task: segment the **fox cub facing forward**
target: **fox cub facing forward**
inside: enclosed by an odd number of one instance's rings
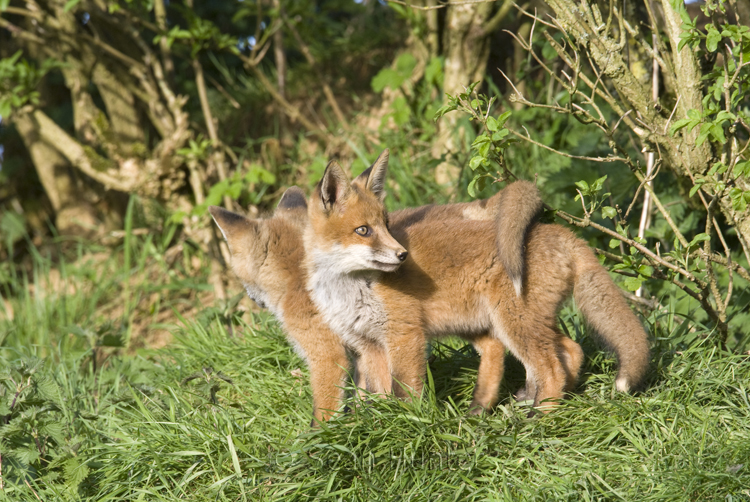
[[[397,393],[421,392],[425,371],[426,338],[455,334],[469,339],[487,337],[506,347],[524,364],[527,374],[526,392],[538,407],[548,400],[557,401],[575,382],[583,359],[580,347],[560,332],[555,321],[562,303],[572,295],[590,326],[615,353],[620,364],[615,387],[624,392],[640,385],[650,360],[647,335],[608,274],[585,243],[559,225],[534,224],[526,232],[521,276],[513,275],[500,253],[504,242],[498,221],[418,219],[404,222],[393,216],[389,222],[383,203],[387,161],[375,164],[350,184],[339,165],[330,163],[308,205],[308,223],[305,233],[307,283],[312,299],[331,328],[348,345],[381,344],[386,354],[392,379],[401,383],[393,390]],[[502,218],[506,211],[499,211],[496,218]],[[512,214],[513,205],[505,209]]]

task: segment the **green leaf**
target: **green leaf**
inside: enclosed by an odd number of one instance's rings
[[[716,123],[722,123],[725,121],[729,121],[733,122],[737,119],[736,115],[732,113],[725,110],[721,110],[717,115],[715,120],[713,121]]]
[[[587,182],[583,180],[582,180],[575,182],[576,187],[583,193],[585,194],[589,192],[590,188]]]
[[[417,63],[416,58],[411,54],[406,52],[399,56],[396,62],[396,70],[407,78],[410,76]]]
[[[671,126],[670,131],[670,135],[672,135],[673,136],[676,132],[690,124],[691,120],[688,118],[684,118],[686,119],[682,119],[675,121],[675,123]]]
[[[241,192],[243,185],[243,184],[239,182],[235,182],[231,184],[230,185],[227,190],[227,194],[231,198],[236,200],[239,196]]]
[[[457,105],[454,103],[450,103],[448,104],[443,106],[436,110],[434,116],[434,120],[436,121],[447,113],[453,111],[457,110]]]
[[[614,239],[611,239],[609,243],[609,247],[612,249],[619,247],[621,241],[613,238]]]
[[[688,14],[683,0],[670,0],[670,6],[677,12],[678,12],[683,22],[684,23],[689,25],[692,24],[692,21]]]
[[[374,92],[379,93],[383,91],[387,87],[394,89],[398,89],[407,78],[395,70],[389,68],[385,68],[380,71],[373,79],[371,82],[371,86]]]
[[[737,162],[734,167],[733,172],[735,176],[746,176],[750,175],[750,161],[744,161],[740,162]]]
[[[701,127],[701,131],[699,135],[696,139],[696,146],[701,146],[705,141],[708,137],[711,132],[711,124],[706,124],[704,123]]]
[[[476,156],[472,157],[469,163],[469,165],[472,170],[476,170],[482,163],[485,159],[483,157],[479,156]]]
[[[735,187],[730,190],[729,194],[732,201],[732,206],[735,211],[739,211],[743,212],[747,207],[749,201],[750,203],[750,192],[745,192],[739,188]]]
[[[513,113],[510,111],[506,111],[497,118],[498,127],[503,127],[511,115]]]
[[[486,124],[488,129],[492,132],[497,132],[498,130],[498,125],[497,121],[494,117],[490,116],[487,118],[487,122]]]
[[[706,181],[706,180],[702,178],[698,178],[695,180],[695,184],[691,189],[689,195],[689,197],[693,197],[695,194],[701,187]]]
[[[484,189],[486,185],[487,179],[485,175],[480,175],[473,178],[469,184],[468,189],[467,189],[470,196],[474,198],[478,197],[479,193]]]
[[[724,134],[723,127],[719,124],[711,124],[709,128],[710,133],[714,140],[723,144],[727,142],[726,138]]]
[[[2,99],[4,100],[0,100],[0,117],[6,118],[6,119],[10,116],[11,112],[12,109],[10,100],[6,99]]]
[[[597,179],[591,187],[591,193],[598,192],[602,189],[604,181],[606,181],[607,177],[607,175],[606,175],[602,177],[598,179]]]
[[[622,284],[630,291],[635,292],[640,288],[643,281],[640,277],[626,277]]]
[[[392,105],[393,110],[392,114],[394,121],[398,126],[402,126],[408,123],[411,115],[411,110],[406,100],[403,96],[399,96],[399,97],[395,99]]]
[[[430,84],[437,86],[442,86],[443,82],[444,73],[443,72],[443,58],[437,57],[432,57],[429,62],[425,69],[425,80]]]
[[[638,269],[639,275],[640,275],[644,277],[651,277],[653,273],[653,267],[646,265],[641,265]]]
[[[687,127],[689,133],[691,131],[704,119],[699,111],[691,108],[688,112],[688,118],[679,120],[670,128],[670,134],[674,135],[675,132],[684,127]]]
[[[718,174],[722,174],[727,171],[727,166],[721,162],[716,162],[707,173],[707,176],[712,176],[718,173]]]
[[[688,247],[691,247],[697,243],[705,241],[710,240],[710,236],[708,234],[704,233],[700,233],[693,238]]]
[[[80,4],[80,0],[68,0],[64,6],[64,12],[67,12],[74,8],[79,2]]]
[[[716,29],[714,26],[709,24],[708,29],[706,40],[706,47],[709,52],[715,52],[722,37],[720,33]]]
[[[490,142],[490,137],[486,134],[482,134],[478,136],[477,136],[473,142],[472,143],[472,148],[477,148],[481,146]]]
[[[69,485],[74,489],[88,476],[89,468],[84,464],[80,464],[76,457],[72,457],[65,462],[64,469],[65,477]]]
[[[504,138],[510,134],[508,133],[510,133],[508,129],[501,129],[493,134],[491,138],[493,142],[499,142]]]
[[[602,215],[606,218],[614,219],[615,218],[617,214],[616,209],[610,206],[604,206],[606,207],[602,207]]]

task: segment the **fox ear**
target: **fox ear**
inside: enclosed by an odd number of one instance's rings
[[[372,192],[382,201],[385,197],[385,182],[386,174],[389,158],[389,150],[385,149],[370,167],[357,177],[353,182]]]
[[[283,210],[304,209],[308,208],[304,193],[298,186],[292,186],[287,189],[282,196],[274,213],[278,213]]]
[[[257,226],[255,222],[241,215],[232,212],[217,206],[209,206],[208,210],[217,225],[221,231],[230,248],[230,251],[234,249],[235,243],[237,243],[250,232],[254,232]]]
[[[339,201],[345,196],[349,189],[349,182],[347,177],[340,165],[335,161],[331,161],[327,166],[322,179],[319,185],[320,196],[325,210],[328,211],[332,209],[333,205]]]

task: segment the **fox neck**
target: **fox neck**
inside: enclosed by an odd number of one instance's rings
[[[258,240],[255,247],[249,250],[241,249],[232,257],[232,265],[235,273],[242,283],[248,296],[260,307],[270,311],[283,326],[284,324],[284,312],[283,308],[285,297],[287,293],[282,281],[276,280],[276,271],[267,272],[266,268],[270,266],[269,254],[274,252],[271,247],[273,241],[279,241],[278,237],[274,238],[264,233],[263,238]]]
[[[314,249],[309,253],[307,286],[313,300],[327,324],[348,345],[358,351],[363,342],[363,338],[378,341],[383,334],[386,318],[383,303],[374,290],[381,272],[371,271],[348,271],[338,256],[319,249]]]
[[[273,298],[270,293],[257,285],[245,283],[243,284],[248,295],[258,306],[264,309],[268,309],[277,319],[283,326],[284,323],[284,314],[282,306],[283,301],[277,298]]]

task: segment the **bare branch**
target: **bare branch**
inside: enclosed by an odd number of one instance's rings
[[[530,143],[568,158],[580,160],[586,160],[600,162],[623,162],[628,163],[628,159],[620,157],[599,157],[579,156],[560,151],[531,139],[529,132],[525,128],[527,135],[525,136],[509,128],[510,133]]]
[[[683,276],[703,289],[706,285],[704,282],[697,278],[690,272],[681,267],[668,262],[655,254],[643,245],[633,240],[623,236],[612,230],[587,219],[581,219],[562,211],[559,211],[555,214],[569,223],[582,228],[589,226],[616,239],[620,240],[626,244],[632,246],[655,262]]]
[[[445,8],[450,6],[465,5],[477,4],[486,3],[493,3],[497,0],[468,0],[458,1],[442,2],[438,5],[430,6],[422,6],[416,5],[400,0],[385,0],[389,3],[392,3],[408,7],[415,10],[427,11],[432,10]]]
[[[37,124],[37,129],[40,137],[56,148],[74,166],[81,170],[84,174],[101,183],[108,189],[114,189],[128,193],[135,192],[140,180],[131,177],[125,178],[121,177],[117,174],[112,174],[107,170],[103,170],[95,167],[92,161],[93,151],[87,152],[83,146],[54,122],[42,110],[34,110],[31,115]]]

